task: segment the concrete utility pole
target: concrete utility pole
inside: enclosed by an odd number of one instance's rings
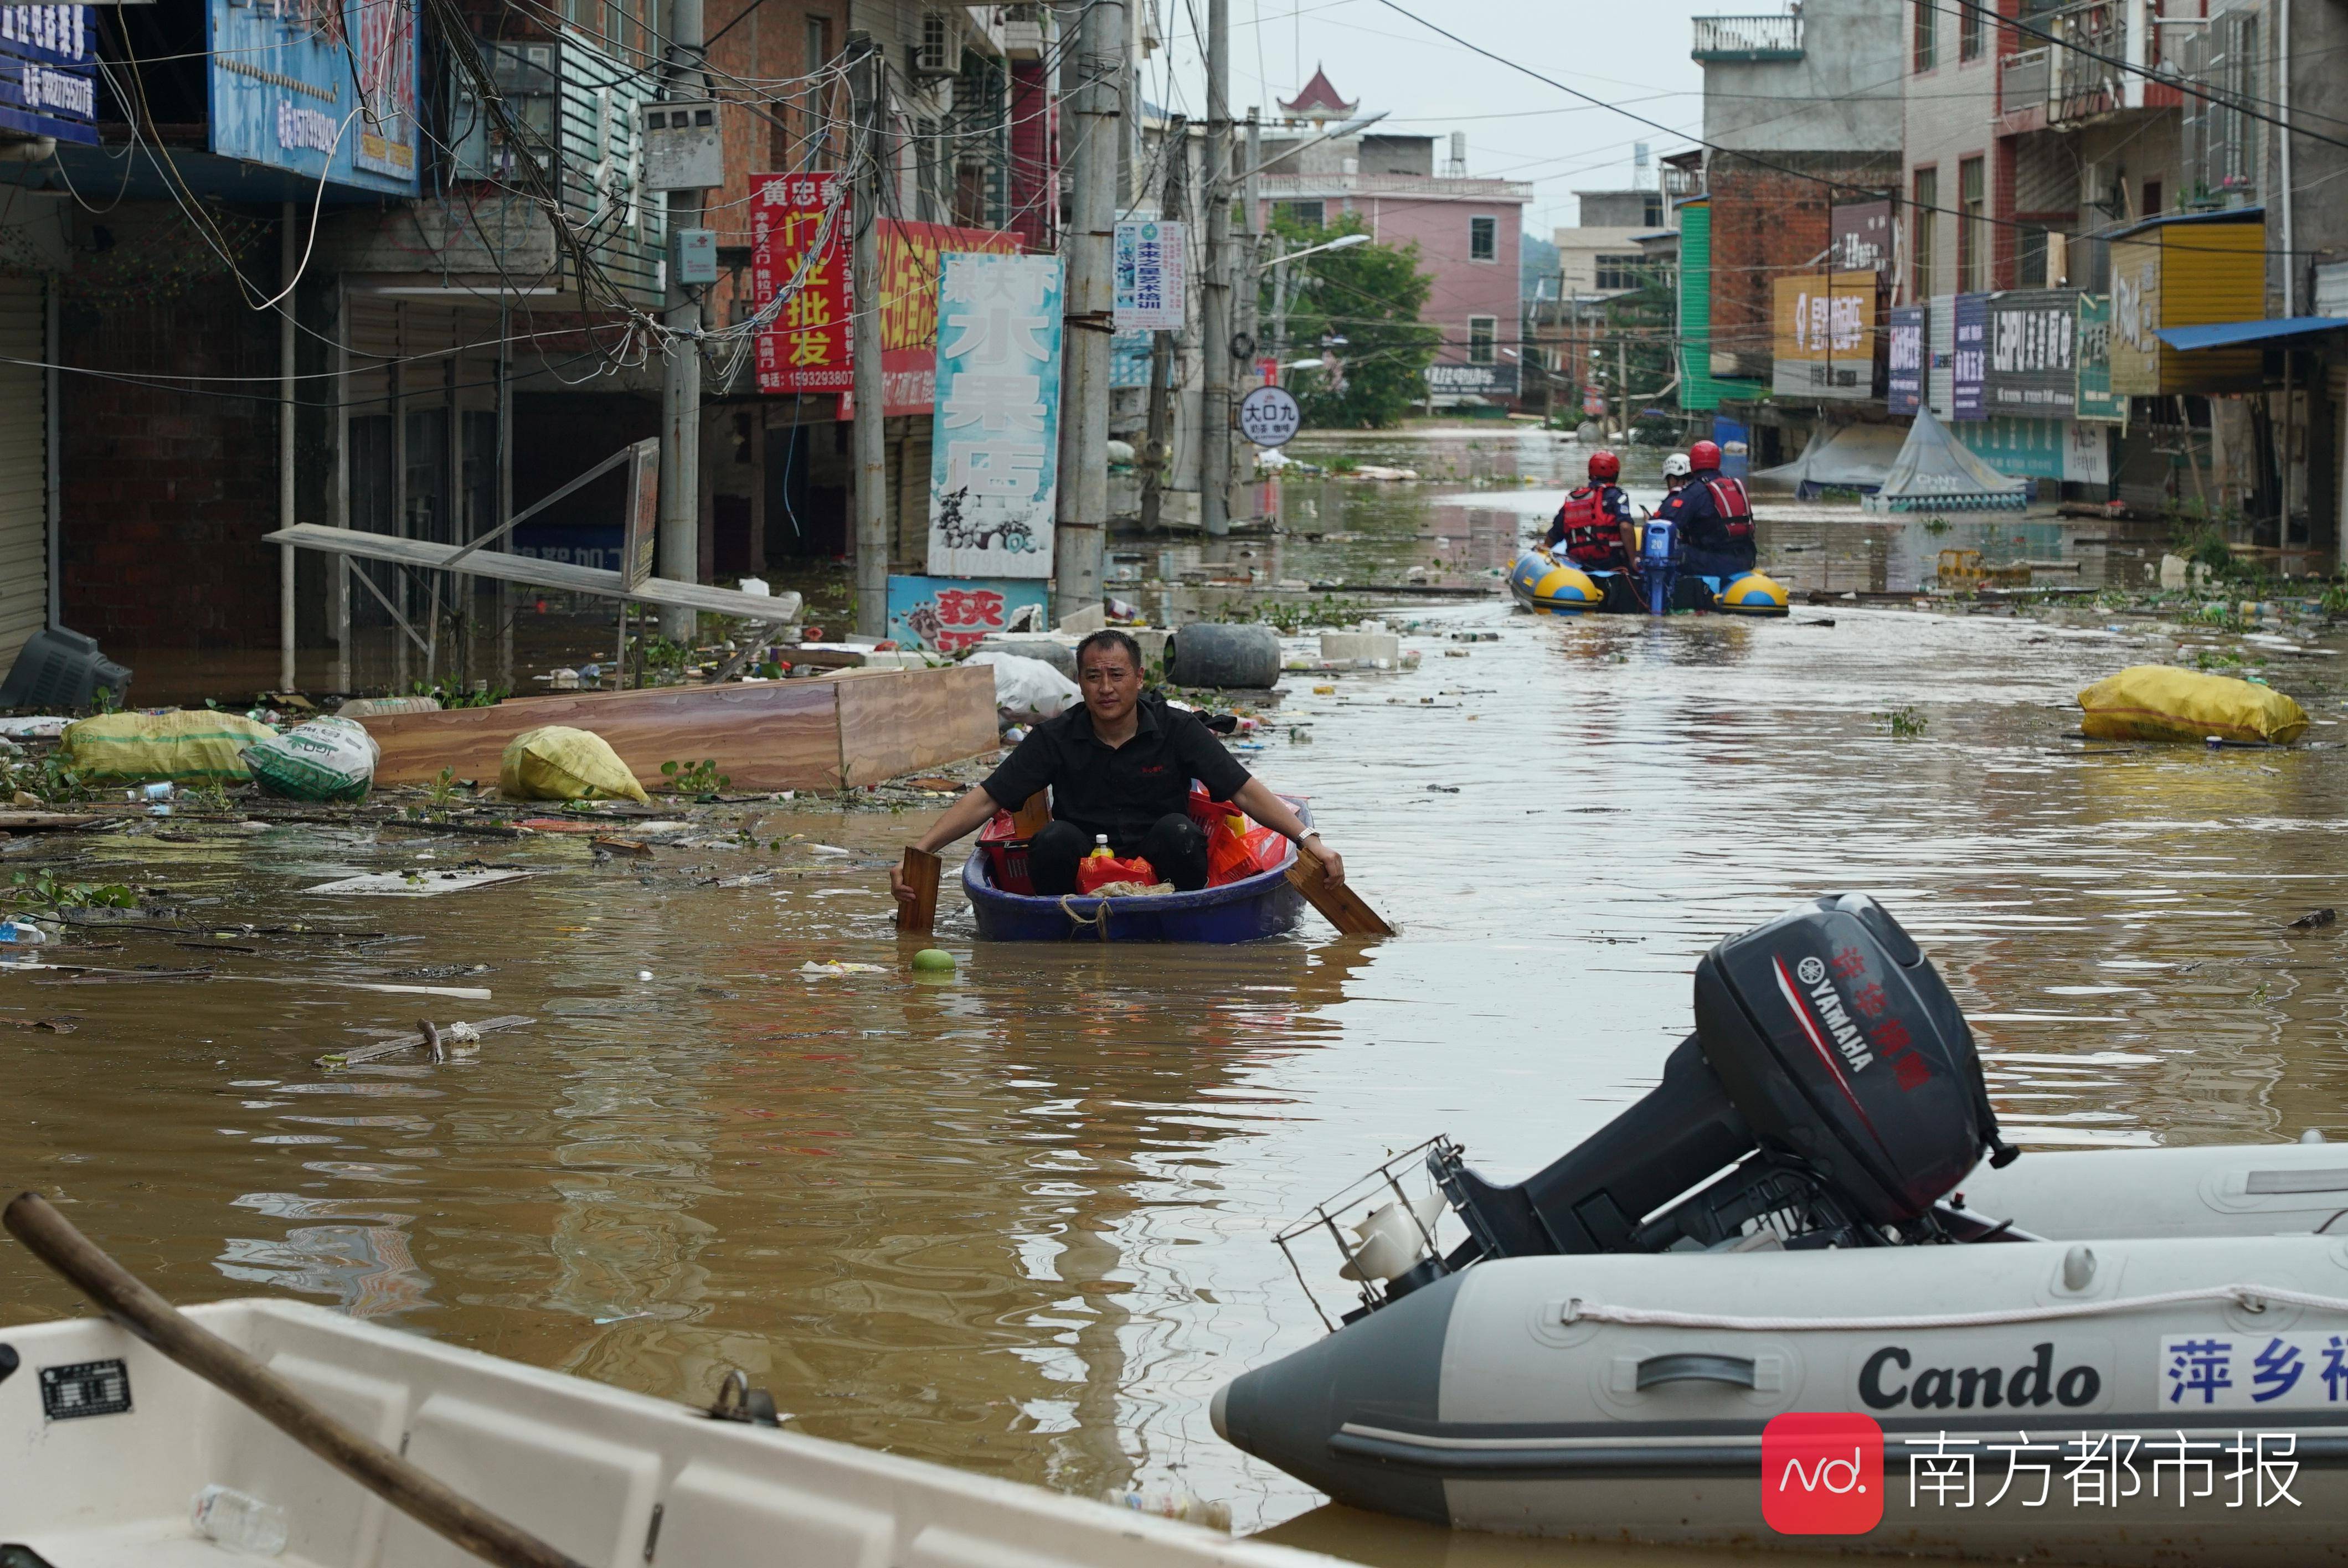
[[[1080,80],[1071,184],[1071,224],[1062,247],[1066,262],[1059,480],[1056,504],[1055,580],[1056,614],[1060,619],[1100,601],[1107,501],[1107,453],[1113,308],[1112,252],[1126,84],[1126,0],[1087,0],[1079,19],[1076,59]]]
[[[858,633],[879,638],[886,634],[886,599],[890,555],[878,235],[884,172],[885,78],[882,51],[868,34],[854,33],[847,38],[857,133],[850,200],[852,236],[851,247],[853,419],[856,625]]]
[[[681,281],[672,259],[667,278],[664,323],[674,334],[665,359],[662,405],[657,570],[662,578],[694,582],[699,574],[699,489],[702,311],[694,289]],[[705,97],[703,0],[672,0],[664,96],[673,99],[694,99]],[[704,194],[698,190],[668,191],[664,235],[700,226]],[[689,643],[695,636],[697,616],[691,609],[669,608],[662,612],[662,632],[672,641]]]
[[[1169,455],[1169,405],[1177,333],[1161,328],[1153,336],[1140,520],[1145,531],[1159,528],[1161,518],[1164,478]],[[1188,119],[1178,114],[1170,117],[1164,134],[1167,163],[1161,191],[1161,221],[1171,224],[1183,221],[1188,156],[1187,147]]]
[[[1262,157],[1260,109],[1251,105],[1247,114],[1241,199],[1242,242],[1239,260],[1233,271],[1233,287],[1239,291],[1236,313],[1240,329],[1256,353],[1261,353],[1261,289],[1257,269],[1262,243],[1259,215],[1260,167]],[[1253,365],[1235,364],[1235,374],[1244,378],[1252,377]]]
[[[1208,126],[1204,154],[1202,200],[1206,210],[1205,275],[1202,302],[1201,350],[1204,374],[1200,485],[1201,518],[1206,534],[1218,537],[1229,534],[1227,506],[1231,468],[1232,362],[1228,350],[1231,336],[1230,191],[1231,155],[1229,0],[1208,0]]]
[[[279,440],[279,490],[280,528],[290,528],[296,524],[295,439],[295,300],[292,292],[300,261],[296,238],[296,204],[288,200],[281,209],[281,287],[287,292],[279,303],[281,397]],[[292,545],[281,547],[279,606],[281,621],[280,691],[296,692],[297,640],[295,550]],[[53,582],[59,570],[54,557],[49,567]]]

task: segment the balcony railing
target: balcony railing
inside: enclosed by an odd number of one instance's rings
[[[2051,48],[2043,46],[2004,56],[2001,61],[1999,108],[2005,113],[2045,106],[2052,83]]]
[[[1692,57],[1700,62],[1721,63],[1797,62],[1804,57],[1802,16],[1782,15],[1703,16],[1694,17]]]
[[[2125,108],[2127,103],[2125,71],[2095,56],[2124,61],[2127,46],[2125,6],[2117,0],[2081,0],[2031,17],[2034,30],[2052,36],[2055,42],[2003,56],[2001,62],[2000,109],[2006,114],[2043,108],[2048,124],[2079,120]]]

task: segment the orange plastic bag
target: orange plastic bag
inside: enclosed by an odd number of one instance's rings
[[[1137,856],[1129,858],[1088,855],[1079,862],[1077,881],[1079,892],[1089,893],[1097,887],[1112,883],[1131,882],[1151,885],[1159,880],[1155,870],[1147,860]]]

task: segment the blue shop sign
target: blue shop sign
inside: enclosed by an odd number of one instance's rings
[[[0,129],[54,138],[63,142],[96,145],[95,29],[88,6],[62,5],[0,5]]]
[[[417,0],[209,0],[211,150],[221,156],[288,171],[324,182],[389,194],[414,195],[418,188]]]

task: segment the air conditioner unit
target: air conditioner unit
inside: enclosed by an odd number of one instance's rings
[[[932,10],[922,14],[920,42],[912,50],[911,73],[918,77],[953,77],[959,72],[959,52],[948,18],[944,13]]]

